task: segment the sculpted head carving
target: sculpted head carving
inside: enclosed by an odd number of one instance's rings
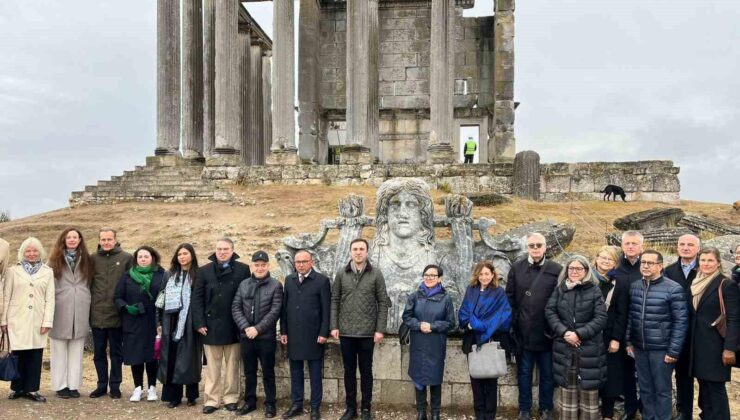
[[[389,245],[393,239],[391,236],[403,240],[415,238],[420,245],[425,246],[432,245],[434,241],[434,225],[433,202],[429,192],[429,187],[424,181],[417,179],[395,179],[383,183],[377,193],[376,224],[377,234],[373,243],[377,246]]]

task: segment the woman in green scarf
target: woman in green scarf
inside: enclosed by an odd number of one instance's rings
[[[141,401],[143,392],[143,379],[144,369],[147,373],[148,383],[147,401],[154,401],[158,399],[156,389],[156,381],[158,362],[155,358],[154,350],[156,337],[156,314],[155,301],[164,284],[164,270],[159,266],[160,258],[159,252],[148,246],[142,246],[133,253],[134,261],[134,266],[122,276],[117,285],[114,297],[116,306],[121,314],[123,338],[123,363],[131,366],[135,388],[129,401],[136,402]]]

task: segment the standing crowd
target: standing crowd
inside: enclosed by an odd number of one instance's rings
[[[347,264],[331,280],[313,268],[313,255],[305,249],[294,253],[294,271],[281,282],[270,275],[270,257],[262,250],[251,255],[251,265],[240,262],[230,238],[219,238],[207,264],[200,266],[192,244],[179,244],[166,270],[156,249],[142,245],[131,255],[122,250],[113,228],[100,229],[97,250],[91,254],[80,230],[71,227],[60,234],[48,258],[40,241],[30,236],[18,248],[18,264],[9,265],[9,244],[0,238],[0,329],[12,355],[17,358],[19,375],[12,380],[10,398],[46,402],[39,392],[43,352],[50,337],[51,386],[59,399],[79,398],[82,382],[84,342],[91,329],[97,382],[89,398],[121,398],[122,365],[130,366],[134,384],[130,402],[164,400],[169,408],[196,404],[202,374],[204,380],[203,413],[210,414],[222,407],[243,416],[257,409],[257,373],[261,367],[266,419],[277,416],[275,371],[277,344],[286,346],[291,378],[290,405],[282,419],[304,414],[304,369],[309,373],[311,419],[321,419],[322,381],[327,339],[338,340],[344,369],[345,409],[341,419],[372,419],[373,350],[385,337],[391,303],[382,272],[368,261],[369,243],[363,239],[352,240]],[[621,248],[603,246],[592,261],[581,255],[570,255],[563,266],[547,258],[545,236],[532,232],[526,237],[527,256],[514,262],[504,283],[491,261],[478,261],[458,309],[443,284],[443,268],[434,264],[424,267],[416,290],[408,294],[398,338],[409,347],[408,374],[415,388],[417,420],[439,419],[448,333],[462,331],[462,350],[471,361],[481,351],[500,349],[516,361],[520,420],[533,418],[533,368],[538,367],[538,419],[553,419],[556,408],[560,419],[613,419],[616,400],[624,398],[623,420],[634,419],[639,411],[645,420],[673,419],[672,379],[675,375],[677,419],[692,419],[695,379],[699,386],[698,403],[702,419],[730,419],[727,391],[740,337],[740,245],[735,250],[735,266],[730,276],[723,274],[719,250],[700,247],[700,238],[686,234],[677,241],[678,261],[665,267],[661,252],[643,249],[643,236],[636,230],[623,233]],[[476,419],[492,420],[496,417],[499,373],[483,374],[471,365],[471,387]],[[243,403],[240,407],[240,365],[245,378]],[[554,401],[554,387],[560,388],[558,402]],[[357,370],[361,395],[358,406]]]

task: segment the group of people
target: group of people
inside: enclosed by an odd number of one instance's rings
[[[257,371],[262,370],[265,418],[276,417],[275,365],[278,342],[287,347],[291,379],[290,406],[281,416],[286,419],[304,414],[304,368],[308,364],[311,419],[321,419],[322,380],[327,339],[338,339],[344,368],[345,410],[341,419],[372,419],[373,350],[385,337],[391,303],[382,272],[369,263],[367,240],[352,240],[347,264],[332,280],[314,269],[312,253],[301,249],[294,254],[294,271],[281,282],[270,275],[270,257],[262,250],[251,255],[251,265],[240,262],[231,238],[218,239],[208,263],[200,267],[193,245],[179,244],[166,271],[158,251],[143,245],[131,255],[122,250],[113,228],[100,229],[97,251],[90,255],[81,231],[72,227],[61,232],[47,261],[41,241],[30,236],[18,248],[18,265],[9,265],[9,244],[0,238],[0,326],[18,360],[20,377],[12,382],[10,399],[25,398],[44,403],[39,390],[43,349],[51,338],[51,385],[59,398],[80,398],[84,341],[91,328],[98,384],[89,397],[121,398],[122,364],[130,366],[135,388],[129,400],[158,400],[156,381],[162,384],[161,399],[171,408],[197,404],[202,371],[205,378],[203,414],[213,413],[222,406],[243,416],[257,409]],[[444,272],[438,264],[424,267],[417,290],[407,296],[401,329],[409,334],[409,375],[416,390],[417,419],[439,418],[448,333],[458,329],[463,332],[463,354],[495,341],[516,359],[520,420],[532,419],[532,383],[535,364],[539,372],[539,419],[553,419],[555,385],[560,388],[558,407],[561,419],[613,419],[616,399],[625,398],[623,419],[633,419],[640,409],[643,420],[672,418],[672,377],[675,370],[679,418],[692,419],[694,378],[699,382],[699,405],[704,419],[730,419],[725,383],[729,381],[740,334],[740,245],[735,251],[736,266],[730,279],[722,273],[720,254],[716,248],[701,249],[699,237],[684,234],[677,243],[679,261],[664,268],[660,252],[642,249],[643,236],[634,230],[623,233],[621,249],[604,245],[592,261],[580,255],[570,255],[563,266],[547,258],[545,236],[531,232],[526,239],[526,257],[513,263],[505,284],[491,261],[478,261],[458,310],[442,283]],[[496,378],[470,378],[476,419],[493,420],[496,416],[498,386]],[[238,407],[240,364],[246,379],[243,404]],[[359,367],[361,396],[359,408],[356,371]]]

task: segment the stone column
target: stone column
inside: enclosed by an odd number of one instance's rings
[[[252,118],[252,112],[251,91],[253,87],[251,83],[251,35],[247,32],[239,32],[238,37],[239,62],[239,130],[241,164],[250,166],[253,162],[252,145],[253,139],[251,134],[251,128],[254,122]]]
[[[204,124],[203,128],[204,156],[211,156],[215,147],[215,0],[203,0],[203,13],[204,31],[203,36],[204,40],[203,59],[204,67],[203,84],[204,88],[203,105]]]
[[[454,14],[455,0],[432,0],[431,25],[430,106],[431,125],[427,153],[427,163],[453,163],[457,160],[453,149],[450,144],[453,139],[454,118],[453,95],[453,81],[450,73],[451,63],[451,55],[454,38],[452,34]]]
[[[294,1],[273,1],[273,26],[274,32],[273,51],[275,63],[273,68],[274,76],[273,103],[274,107],[273,120],[273,139],[267,163],[277,165],[300,164],[295,143],[295,109],[294,38]]]
[[[299,30],[299,45],[298,50],[300,67],[298,92],[299,114],[298,120],[299,134],[299,156],[303,162],[320,163],[322,158],[318,155],[320,104],[320,89],[321,71],[319,63],[319,57],[320,39],[319,30],[320,12],[317,0],[300,0]]]
[[[489,147],[489,161],[502,162],[512,162],[515,156],[516,148],[514,125],[515,121],[514,78],[515,48],[514,44],[515,26],[514,14],[515,6],[514,0],[495,0],[494,67],[494,120],[492,138],[494,143],[493,147]]]
[[[378,57],[377,50],[373,51],[372,46],[372,41],[378,35],[370,35],[373,30],[377,31],[377,22],[371,23],[372,18],[377,19],[377,0],[347,0],[346,25],[347,50],[346,81],[347,105],[346,115],[347,127],[347,144],[342,153],[342,164],[366,164],[373,163],[377,153],[377,139],[378,127],[370,128],[378,123],[378,119],[374,118],[375,112],[378,108],[378,96],[377,92],[378,86],[377,63]]]
[[[272,50],[264,51],[261,62],[262,62],[262,104],[263,126],[263,149],[265,156],[270,149],[272,141],[272,90],[271,71]],[[262,163],[264,165],[264,159]]]
[[[262,81],[262,47],[259,42],[253,42],[250,47],[251,58],[250,62],[251,68],[250,72],[249,91],[250,113],[249,120],[250,124],[249,137],[251,152],[251,165],[263,165],[265,161],[265,151],[263,139],[263,118],[262,114],[263,110]]]
[[[158,0],[157,5],[157,143],[154,155],[160,156],[169,155],[180,155],[179,148],[180,140],[180,0]]]
[[[203,161],[204,139],[203,126],[204,122],[203,109],[203,28],[202,0],[183,0],[183,32],[182,103],[182,123],[183,157],[199,161]]]
[[[216,54],[215,101],[215,146],[213,153],[220,165],[239,165],[241,160],[240,155],[239,120],[239,94],[238,37],[238,11],[239,3],[233,0],[216,0],[215,15],[216,28],[215,32]]]

